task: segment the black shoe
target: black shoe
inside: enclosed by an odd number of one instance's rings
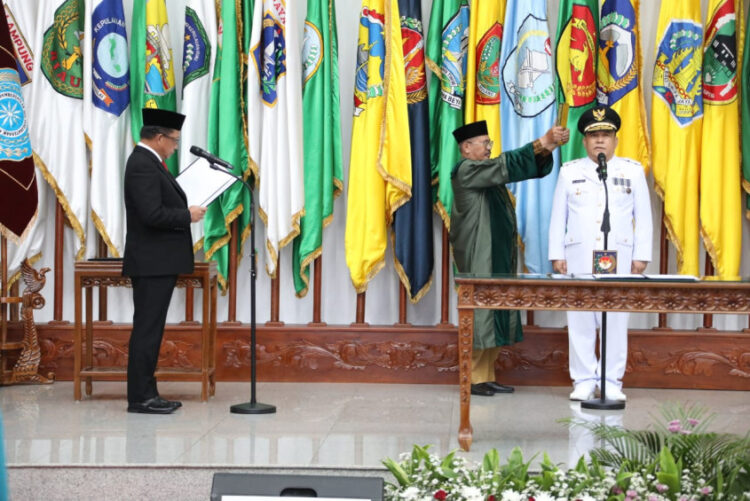
[[[491,396],[495,394],[495,391],[485,383],[481,383],[477,384],[471,384],[471,394],[481,396]]]
[[[162,414],[168,414],[173,412],[177,409],[175,406],[157,396],[140,403],[129,403],[127,411],[133,413]]]
[[[512,393],[515,391],[513,387],[505,385],[500,384],[490,380],[490,382],[483,383],[490,388],[496,393]]]
[[[162,402],[165,402],[170,405],[176,409],[182,407],[182,403],[179,401],[173,401],[164,399],[160,396],[154,397]]]

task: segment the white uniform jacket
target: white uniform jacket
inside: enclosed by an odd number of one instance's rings
[[[560,170],[553,201],[549,234],[549,260],[567,260],[567,273],[592,273],[593,250],[604,250],[604,238],[600,228],[605,205],[605,189],[596,172],[597,164],[588,157],[565,163]],[[618,262],[617,273],[631,273],[631,260],[652,261],[652,221],[649,191],[642,166],[636,161],[614,156],[608,163],[607,187],[609,192],[610,223],[611,229],[608,239],[608,249],[618,251]]]

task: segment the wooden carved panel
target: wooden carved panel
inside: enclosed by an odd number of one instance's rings
[[[651,312],[718,313],[732,313],[750,310],[750,289],[743,287],[718,287],[719,283],[670,283],[664,282],[642,283],[621,286],[616,283],[596,282],[569,282],[564,285],[557,285],[555,280],[504,280],[501,286],[496,283],[473,284],[470,291],[465,285],[458,298],[459,307],[471,308],[475,307],[499,309],[611,311]]]
[[[110,287],[114,286],[121,287],[131,287],[131,282],[129,277],[121,276],[118,277],[109,276],[105,277],[81,277],[81,287],[87,288],[90,287]]]
[[[456,345],[452,344],[440,346],[418,343],[393,341],[369,342],[365,339],[357,340],[344,340],[320,344],[307,339],[301,339],[283,343],[257,344],[256,357],[259,368],[265,365],[302,370],[315,371],[327,366],[347,371],[362,371],[376,367],[393,371],[411,371],[428,367],[434,368],[439,372],[449,371],[454,372],[458,371]],[[222,362],[224,366],[233,368],[250,367],[250,343],[245,339],[236,339],[223,345]]]
[[[348,327],[312,327],[288,325],[276,328],[261,326],[258,330],[258,376],[260,381],[300,381],[427,383],[458,384],[459,345],[457,329],[373,327],[356,329]],[[738,332],[713,332],[630,330],[629,351],[625,387],[730,389],[750,391],[750,334]],[[496,364],[498,380],[511,385],[570,385],[568,370],[568,343],[566,329],[525,328],[523,343],[503,348]],[[238,327],[219,326],[217,342],[217,380],[222,381],[245,381],[249,379],[249,328],[245,325]],[[72,380],[73,352],[72,348],[73,326],[39,324],[38,328],[41,351],[40,372],[55,371],[57,380]],[[159,364],[182,367],[199,367],[200,353],[198,347],[199,327],[169,325]],[[124,364],[130,327],[122,324],[96,324],[95,364],[106,366]],[[10,339],[20,339],[23,334],[21,322],[10,324]]]

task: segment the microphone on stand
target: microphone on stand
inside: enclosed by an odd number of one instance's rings
[[[615,410],[624,409],[625,403],[621,401],[609,400],[606,397],[607,336],[607,311],[601,312],[600,347],[600,359],[601,363],[600,380],[600,398],[581,402],[581,408],[585,409],[604,410]],[[605,199],[604,210],[602,215],[601,230],[604,240],[604,251],[609,250],[608,245],[608,236],[611,229],[610,222],[608,191],[606,180],[607,178],[607,168],[606,155],[600,152],[597,157],[598,165],[596,169],[599,179],[603,184]]]
[[[230,171],[233,171],[233,166],[228,162],[210,153],[195,145],[190,147],[190,152],[195,155],[203,158],[209,161],[209,163],[217,165],[222,167]]]
[[[599,153],[597,157],[598,162],[598,166],[596,170],[600,181],[607,181],[607,166],[606,157],[604,153]]]

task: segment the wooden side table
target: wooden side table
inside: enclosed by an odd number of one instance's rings
[[[74,400],[81,400],[81,380],[85,380],[87,397],[92,394],[92,380],[120,381],[127,381],[127,367],[105,367],[93,365],[93,322],[92,289],[96,287],[131,287],[130,277],[122,276],[122,260],[104,260],[102,261],[88,261],[75,263],[74,273],[75,289],[74,367]],[[201,368],[157,368],[156,379],[176,381],[201,381],[201,401],[205,401],[215,394],[215,356],[217,283],[218,285],[216,262],[200,263],[196,262],[193,273],[178,276],[177,287],[189,286],[203,290],[201,337]],[[85,290],[85,323],[82,297]]]

